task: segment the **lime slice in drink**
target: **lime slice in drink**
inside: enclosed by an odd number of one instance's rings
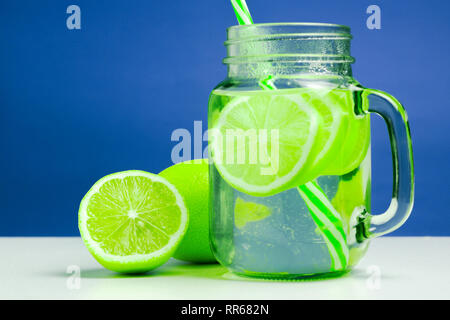
[[[262,196],[271,195],[297,185],[298,176],[305,164],[312,149],[321,119],[319,113],[311,106],[298,97],[302,91],[296,90],[262,91],[246,92],[241,96],[235,94],[234,98],[225,106],[209,132],[211,156],[218,171],[229,184],[240,191],[251,195]]]
[[[348,145],[348,150],[344,156],[343,160],[345,164],[344,166],[343,172],[339,172],[339,174],[346,173],[350,172],[358,167],[365,158],[367,154],[370,144],[370,120],[368,116],[356,116],[352,115],[357,119],[353,122],[356,128],[349,131],[349,141],[352,143]]]
[[[244,227],[248,223],[262,220],[270,216],[272,213],[271,209],[264,205],[252,202],[248,202],[239,197],[235,201],[235,226],[240,229]]]
[[[370,211],[370,189],[371,185],[370,172],[366,167],[370,167],[370,157],[366,157],[360,167],[346,175],[341,176],[337,191],[332,200],[332,205],[343,217],[346,221],[348,223],[355,208],[362,207],[366,207],[366,209]]]
[[[313,107],[320,114],[322,121],[312,149],[306,165],[302,170],[304,174],[303,182],[311,181],[321,174],[323,170],[333,162],[334,162],[341,149],[341,146],[345,144],[345,139],[349,125],[349,115],[350,111],[349,106],[352,106],[352,96],[351,92],[347,90],[330,89],[315,89],[301,94],[300,98]]]
[[[356,115],[352,112],[350,112],[348,129],[344,139],[340,145],[340,151],[335,152],[335,161],[331,162],[326,168],[323,173],[325,175],[344,175],[356,169],[364,159],[367,153],[370,143],[370,120],[368,116],[360,116]]]
[[[109,175],[101,179],[90,189],[81,202],[79,212],[79,229],[82,237],[89,251],[104,267],[117,272],[132,273],[149,271],[165,263],[172,255],[187,229],[188,221],[187,209],[181,196],[174,186],[162,177],[142,171],[126,171]]]

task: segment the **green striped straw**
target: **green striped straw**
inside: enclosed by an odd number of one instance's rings
[[[330,271],[335,271],[344,269],[347,267],[349,259],[349,252],[347,244],[347,238],[341,216],[334,208],[317,182],[313,181],[298,187],[299,194],[304,200],[315,223],[323,237],[327,246],[330,256],[331,262]],[[253,24],[251,16],[245,0],[231,0],[235,12],[238,20],[239,24],[244,25]],[[277,90],[272,81],[274,76],[270,75],[258,83],[263,90]]]
[[[233,7],[240,25],[246,25],[253,24],[253,21],[246,3],[245,0],[231,0]]]
[[[314,221],[322,234],[330,254],[332,271],[345,269],[347,265],[349,257],[349,252],[347,244],[347,239],[341,216],[334,208],[319,185],[315,182],[310,182],[298,187],[298,191],[304,200]]]

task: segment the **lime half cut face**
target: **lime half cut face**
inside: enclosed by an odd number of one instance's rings
[[[102,265],[113,271],[129,273],[149,271],[165,263],[172,255],[187,229],[188,219],[187,211],[184,201],[174,186],[162,177],[142,171],[125,171],[106,176],[95,183],[82,200],[79,211],[79,227],[81,235],[89,251]]]
[[[232,186],[238,190],[254,196],[265,196],[272,195],[296,185],[299,174],[304,167],[314,143],[321,119],[319,113],[300,98],[298,91],[288,90],[276,90],[260,92],[256,91],[252,93],[246,92],[243,96],[236,95],[223,109],[213,124],[210,134],[210,152],[215,165],[222,177]]]

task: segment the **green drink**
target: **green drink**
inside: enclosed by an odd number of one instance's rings
[[[211,144],[213,164],[210,171],[217,191],[213,197],[215,219],[221,223],[214,225],[215,242],[232,244],[225,250],[219,250],[217,258],[222,261],[230,261],[229,267],[242,274],[260,272],[265,276],[281,273],[290,274],[303,268],[306,273],[323,273],[338,269],[335,265],[346,266],[348,261],[355,261],[365,247],[356,246],[341,262],[338,253],[330,254],[326,240],[308,210],[307,203],[303,200],[298,187],[316,179],[321,188],[336,207],[341,208],[342,230],[348,233],[351,214],[356,209],[369,208],[370,198],[367,191],[370,181],[370,156],[368,152],[370,137],[369,118],[355,115],[355,104],[352,91],[324,86],[320,88],[297,88],[266,91],[230,91],[219,88],[213,91],[210,102],[210,128],[221,132],[222,144]],[[252,140],[251,130],[264,131],[278,130],[278,141],[271,138],[267,154],[273,154],[273,148],[278,151],[276,164],[264,163],[263,159],[254,159],[251,164],[251,149],[256,150],[257,156],[263,147],[258,138]],[[226,131],[238,128],[247,134],[239,146],[239,134],[226,136]],[[274,169],[278,168],[276,174],[260,174],[261,170],[270,166]],[[234,139],[235,149],[225,150],[225,145]],[[220,198],[235,204],[233,208],[226,208]],[[230,153],[237,156],[231,160],[226,158]],[[238,160],[238,152],[243,153],[240,164]],[[318,78],[311,82],[306,79],[304,83],[317,83]],[[355,184],[359,194],[354,194]],[[216,153],[222,154],[222,159],[218,158]],[[320,77],[322,84],[327,78]],[[351,201],[351,207],[344,206]],[[234,215],[228,212],[234,210]]]
[[[327,24],[260,24],[233,27],[228,30],[228,56],[224,61],[228,68],[228,78],[214,89],[210,97],[209,108],[211,234],[213,251],[218,261],[237,274],[274,278],[292,278],[330,273],[345,272],[358,262],[367,249],[368,239],[392,231],[403,223],[411,211],[413,184],[412,157],[409,133],[404,110],[394,98],[378,91],[363,88],[352,76],[351,65],[354,61],[349,52],[351,36],[347,27]],[[389,211],[381,216],[370,216],[370,111],[379,113],[386,119],[390,130],[393,149],[395,177],[393,200]]]

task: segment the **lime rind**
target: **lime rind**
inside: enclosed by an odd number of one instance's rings
[[[161,177],[147,172],[136,170],[130,170],[109,175],[104,177],[95,183],[82,200],[80,205],[79,214],[79,230],[84,242],[88,249],[100,264],[111,270],[119,272],[141,272],[148,271],[162,264],[168,260],[176,249],[183,236],[187,229],[188,223],[188,216],[186,207],[182,197],[174,186],[165,179]],[[88,206],[93,196],[99,193],[102,186],[113,180],[122,180],[129,177],[143,177],[155,182],[161,183],[168,188],[175,198],[175,202],[179,209],[180,213],[179,228],[171,234],[166,244],[158,250],[143,254],[128,254],[124,255],[108,253],[91,235],[88,224],[89,223]]]
[[[173,184],[184,198],[189,214],[189,225],[187,231],[180,244],[173,255],[173,258],[185,261],[199,263],[212,263],[217,261],[214,256],[210,244],[209,219],[209,193],[210,189],[209,184],[209,163],[208,159],[195,159],[175,164],[159,173],[159,175],[165,178]]]

